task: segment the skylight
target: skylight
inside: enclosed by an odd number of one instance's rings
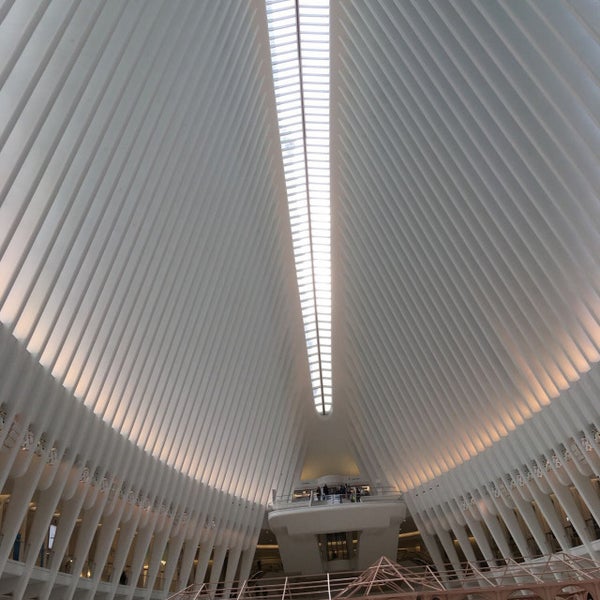
[[[327,415],[332,406],[331,365],[331,269],[330,246],[330,178],[329,153],[329,0],[266,0],[275,89],[296,267],[315,407],[320,414]]]

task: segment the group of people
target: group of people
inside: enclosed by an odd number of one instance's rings
[[[326,501],[343,502],[344,500],[352,502],[360,502],[363,495],[368,495],[368,491],[359,486],[347,486],[345,483],[338,487],[329,488],[327,484],[325,484],[313,491],[314,498],[318,501]]]

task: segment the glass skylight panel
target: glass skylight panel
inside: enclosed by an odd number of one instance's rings
[[[280,135],[287,188],[293,245],[315,407],[320,414],[328,414],[331,410],[331,312],[329,126],[329,0],[266,0],[270,42]]]

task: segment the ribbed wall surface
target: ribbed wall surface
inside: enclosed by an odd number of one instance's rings
[[[1,65],[0,70],[0,313],[4,359],[2,363],[2,481],[11,495],[10,509],[3,518],[2,566],[19,530],[30,550],[14,594],[23,594],[54,514],[61,514],[50,574],[40,597],[47,597],[77,538],[76,557],[67,570],[93,578],[92,595],[109,560],[113,594],[123,568],[136,586],[143,567],[148,597],[153,587],[169,589],[174,572],[182,588],[190,576],[202,581],[214,546],[214,577],[218,577],[228,548],[231,580],[244,549],[242,570],[247,577],[265,505],[273,487],[289,487],[299,467],[303,425],[299,417],[311,407],[311,387],[305,353],[276,118],[265,9],[259,2],[59,2],[6,2],[0,12]],[[33,532],[21,524],[31,498],[37,508]],[[155,580],[168,557],[170,577]],[[57,592],[62,599],[75,593],[75,578],[68,591]],[[69,541],[72,528],[83,518],[80,532]],[[100,521],[105,537],[91,539]],[[82,488],[71,504],[73,481]],[[119,534],[116,559],[110,549]]]
[[[283,423],[290,408],[280,401],[287,395],[294,347],[284,333],[293,314],[284,305],[294,299],[287,225],[269,81],[269,57],[262,34],[264,13],[242,2],[226,11],[207,4],[201,9],[192,3],[110,3],[94,7],[58,2],[34,14],[21,2],[4,19],[4,36],[13,38],[3,88],[2,221],[2,321],[51,374],[96,414],[139,447],[192,477],[241,494],[246,466],[233,459],[228,484],[219,460],[246,454],[248,439],[269,435],[270,424],[256,415],[267,411]],[[220,457],[210,455],[216,439],[222,452]],[[255,478],[252,496],[262,486]],[[242,423],[250,435],[240,435]]]
[[[597,9],[587,2],[335,2],[333,7],[332,140],[334,195],[334,383],[336,394],[346,398],[359,454],[367,467],[404,489],[414,488],[474,457],[555,404],[568,410],[572,400],[567,391],[598,362],[600,301],[599,296],[600,149]],[[557,442],[582,427],[560,423]]]
[[[303,469],[318,476],[335,468],[374,484],[400,488],[435,563],[483,557],[491,565],[498,556],[530,556],[569,548],[592,554],[600,550],[600,299],[600,57],[598,4],[592,1],[334,0],[331,9],[331,138],[334,410],[326,419],[314,415],[287,209],[264,5],[260,2],[132,1],[30,3],[19,0],[0,4],[0,591],[20,598],[166,597],[167,591],[209,577],[211,582],[248,575],[269,492],[289,492]],[[49,552],[49,526],[57,523],[56,538]]]

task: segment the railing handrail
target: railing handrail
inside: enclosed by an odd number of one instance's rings
[[[380,595],[382,588],[395,589],[395,597],[404,593],[398,590],[401,586],[408,594],[418,590],[429,592],[442,591],[453,592],[459,589],[472,586],[475,582],[481,588],[554,585],[558,582],[578,582],[594,580],[600,582],[600,564],[589,557],[579,557],[563,553],[543,556],[526,562],[518,562],[511,558],[495,559],[495,566],[481,561],[461,563],[458,569],[450,565],[444,565],[444,569],[438,570],[433,565],[415,566],[403,566],[385,559],[361,572],[352,571],[305,576],[284,576],[271,578],[247,580],[233,583],[229,597],[242,600],[252,594],[253,598],[264,600],[284,600],[289,597],[298,600],[317,596],[331,600],[343,597],[345,592],[349,597],[358,590],[364,591],[361,595],[366,596],[374,586]],[[197,586],[190,586],[167,599],[187,598],[197,600],[207,584]]]
[[[336,499],[358,502],[362,502],[366,498],[370,499],[367,501],[388,500],[392,498],[397,500],[401,500],[403,495],[398,490],[391,488],[380,488],[375,492],[357,495],[350,492],[342,493],[337,492],[317,496],[316,490],[306,490],[311,493],[305,497],[297,497],[292,493],[275,496],[270,506],[285,506],[289,505],[304,506],[312,506],[314,505],[321,506],[328,503],[335,503]]]

